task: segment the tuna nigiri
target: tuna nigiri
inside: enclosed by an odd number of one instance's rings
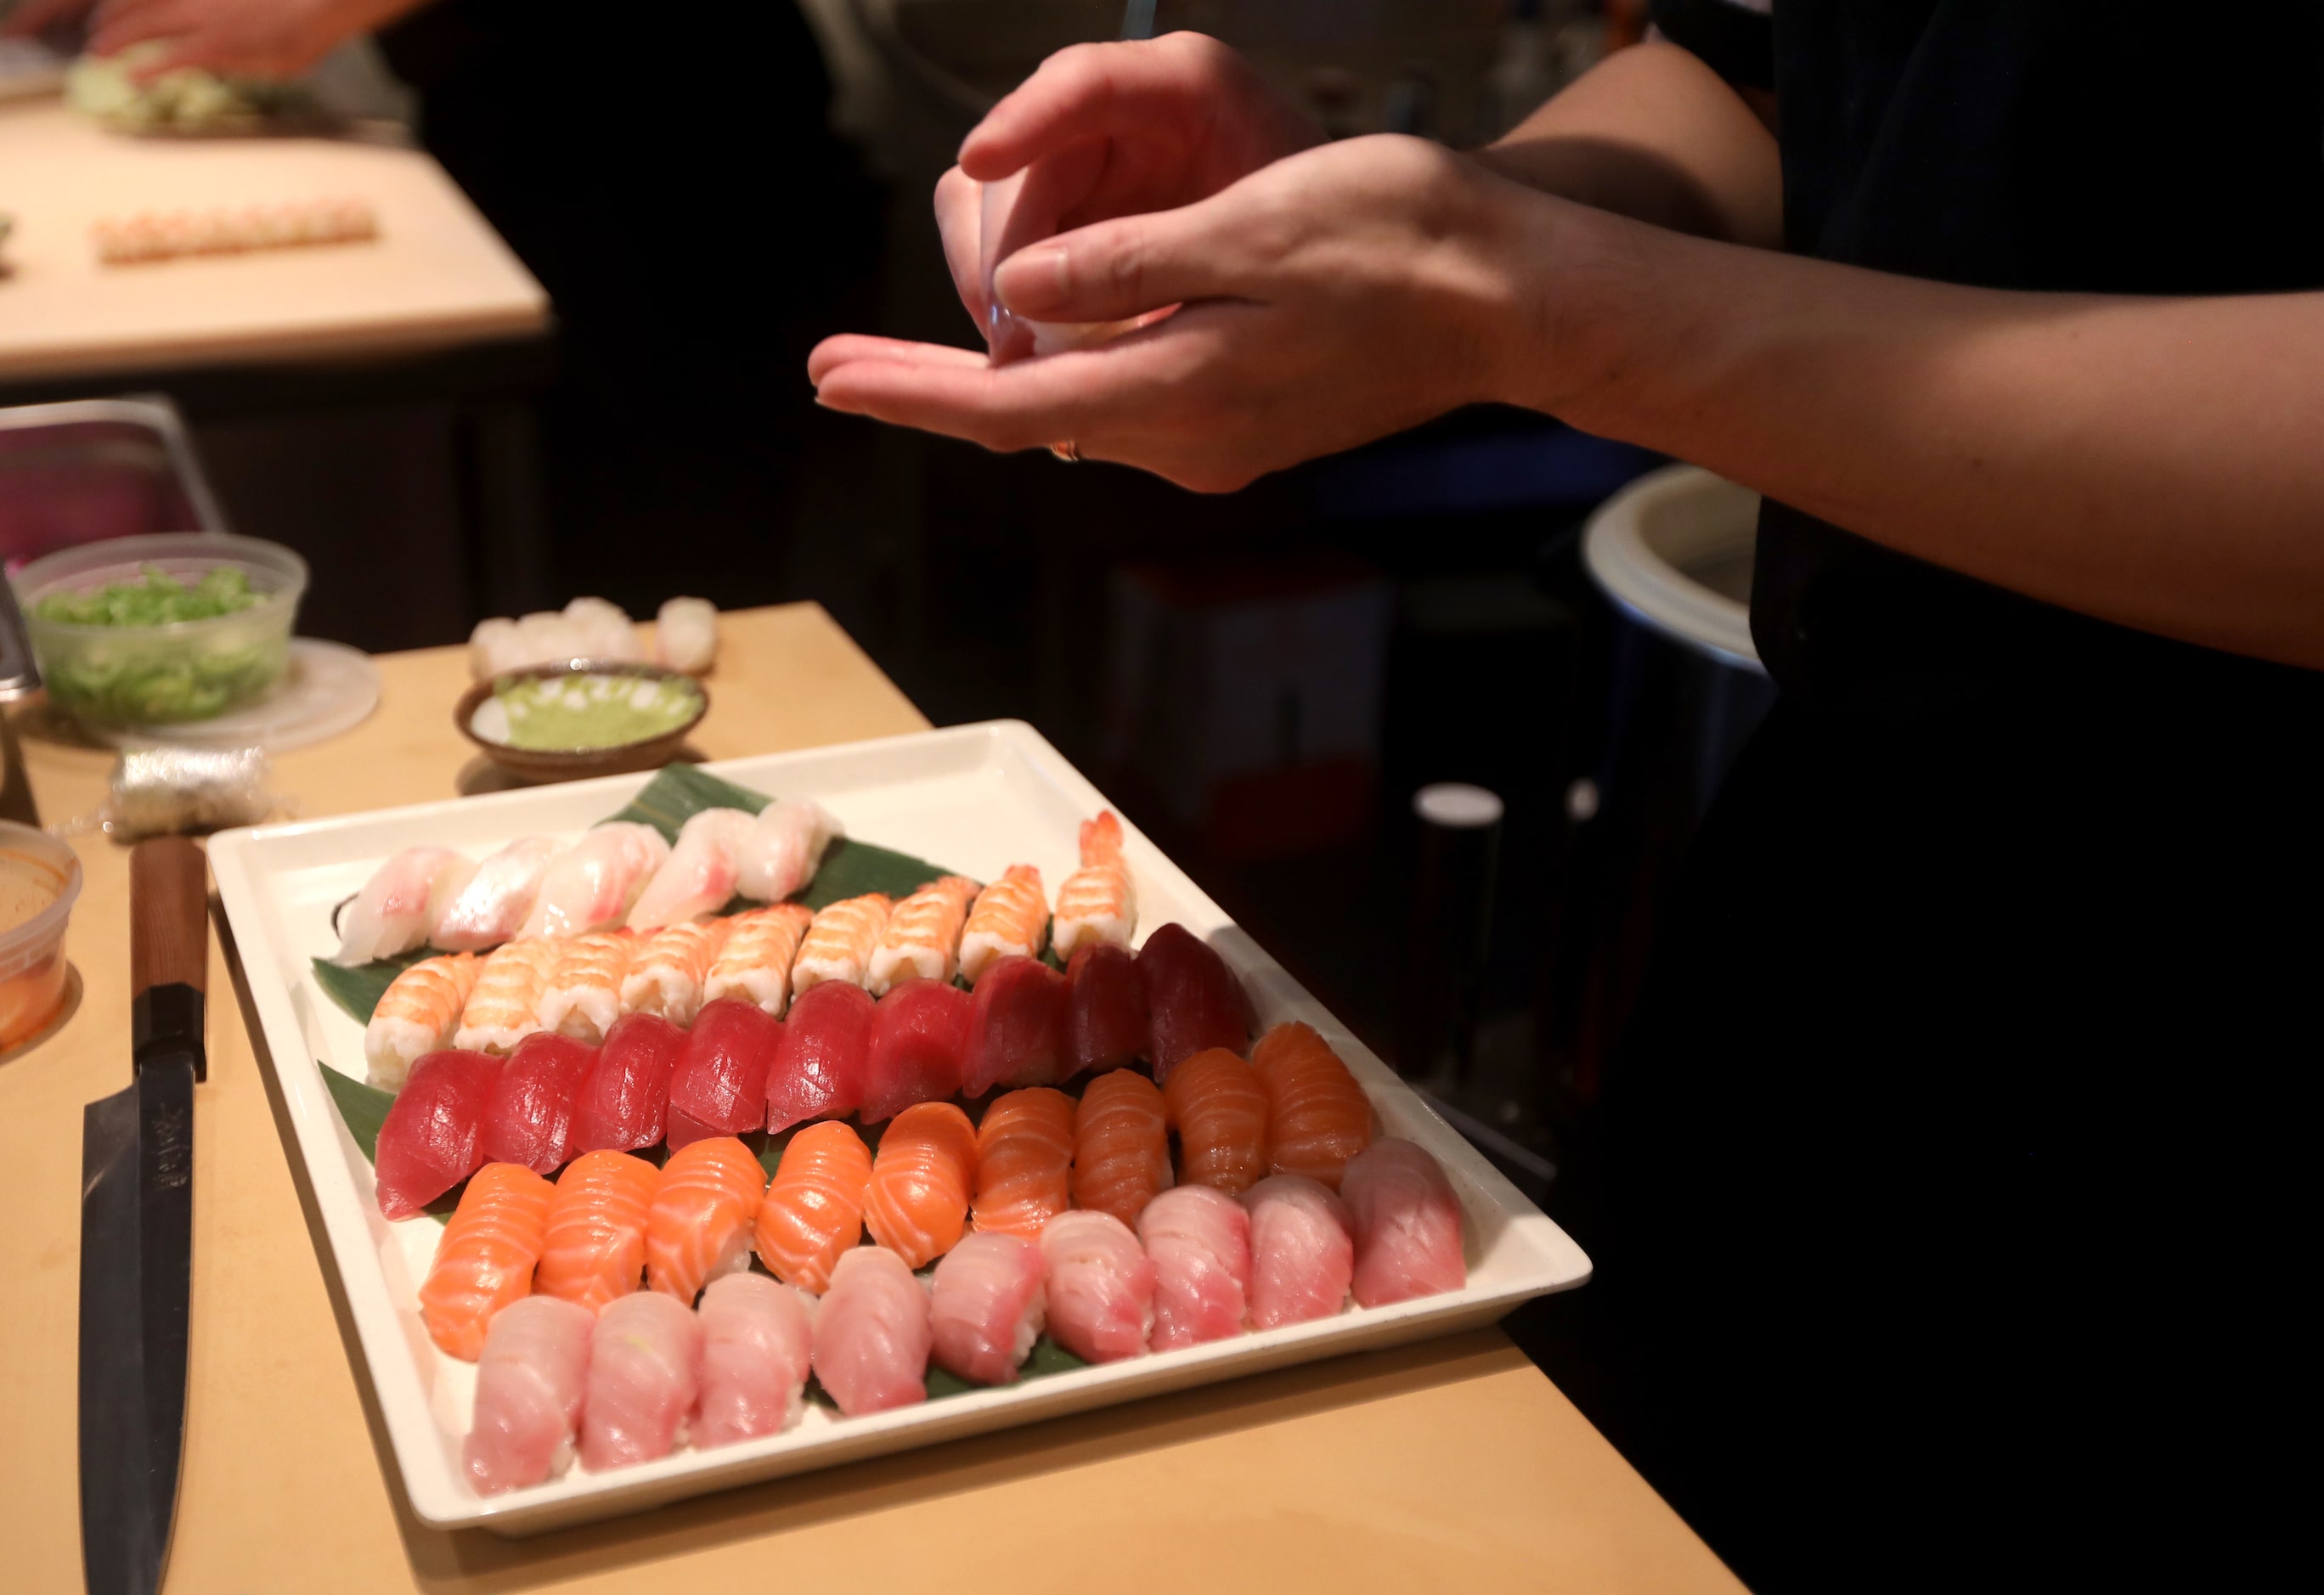
[[[705,922],[687,921],[663,927],[638,944],[621,985],[621,1011],[653,1013],[681,1027],[691,1026],[704,1001],[706,984],[734,922],[727,918]]]
[[[1063,1061],[1067,983],[1065,974],[1031,957],[1008,956],[991,963],[975,986],[970,1028],[970,1047],[961,1088],[964,1096],[977,1097],[997,1085],[1048,1085],[1066,1077]]]
[[[451,1045],[464,1008],[478,979],[480,963],[472,954],[461,954],[424,959],[398,974],[380,998],[365,1030],[364,1047],[369,1083],[392,1093],[401,1090],[414,1062],[422,1056]]]
[[[642,824],[617,821],[595,827],[576,844],[557,856],[545,872],[519,936],[523,937],[574,936],[621,926],[650,878],[669,856],[669,845],[659,831]]]
[[[1049,912],[1039,869],[1028,863],[1011,864],[1000,879],[982,890],[970,910],[960,940],[958,973],[973,985],[981,984],[982,974],[999,960],[1013,956],[1037,959],[1047,944]]]
[[[875,1000],[859,987],[840,982],[813,988],[791,1005],[766,1080],[768,1129],[775,1132],[817,1117],[835,1117],[853,1111],[862,1101],[876,1012]]]
[[[976,882],[962,876],[947,875],[918,889],[894,906],[869,959],[864,984],[877,997],[905,980],[915,978],[948,982],[956,971],[960,939],[970,906],[979,891]]]
[[[1076,1103],[1062,1093],[1044,1087],[1013,1091],[995,1100],[985,1111],[977,1135],[977,1182],[973,1207],[974,1228],[980,1231],[1002,1231],[1037,1237],[1048,1220],[1069,1206]]]
[[[792,896],[811,882],[831,843],[846,835],[844,825],[818,805],[807,799],[774,802],[759,814],[752,833],[738,847],[740,894],[755,900],[770,902]]]
[[[719,910],[735,895],[739,875],[739,848],[752,830],[756,817],[743,809],[711,808],[698,811],[684,822],[677,842],[636,900],[626,921],[631,928],[646,932]]]
[[[1297,1022],[1274,1026],[1252,1050],[1251,1064],[1268,1099],[1268,1140],[1272,1172],[1302,1175],[1336,1190],[1344,1164],[1370,1141],[1372,1116],[1369,1100],[1344,1065],[1312,1028]]]
[[[637,1290],[644,1265],[646,1226],[660,1172],[646,1160],[617,1151],[591,1151],[576,1159],[557,1180],[547,1219],[542,1253],[533,1283],[536,1292],[576,1303],[594,1311]]]
[[[829,1121],[807,1126],[791,1136],[761,1204],[754,1225],[755,1246],[762,1261],[779,1280],[817,1294],[828,1288],[832,1268],[842,1255],[858,1246],[862,1238],[863,1201],[872,1171],[872,1155],[856,1131],[846,1124]]]
[[[575,1153],[573,1129],[578,1093],[598,1058],[598,1050],[567,1037],[539,1032],[521,1040],[493,1080],[484,1121],[484,1149],[489,1162],[520,1164],[544,1176],[562,1166]]]
[[[1267,1329],[1329,1317],[1341,1312],[1349,1292],[1353,1268],[1353,1246],[1347,1211],[1337,1195],[1318,1182],[1297,1175],[1275,1175],[1255,1185],[1241,1198],[1250,1216],[1251,1277],[1249,1314],[1253,1329]]]
[[[648,1286],[689,1304],[710,1280],[749,1267],[751,1231],[768,1180],[755,1156],[737,1138],[718,1137],[694,1142],[673,1153],[662,1170],[648,1214],[645,1258]]]
[[[774,1018],[783,1016],[791,996],[790,974],[799,944],[813,918],[812,911],[801,905],[786,903],[734,916],[724,923],[732,927],[703,987],[706,1001],[736,998],[752,1002]]]
[[[565,844],[550,837],[521,838],[485,858],[433,927],[432,944],[448,950],[483,951],[513,939],[528,917],[549,866],[566,848]]]
[[[561,941],[536,1014],[541,1028],[593,1045],[602,1042],[622,1010],[621,991],[638,939],[625,930],[581,935]]]
[[[1167,1084],[1171,1072],[1183,1059],[1207,1049],[1221,1048],[1240,1054],[1250,1040],[1252,1026],[1250,1005],[1241,984],[1215,950],[1175,922],[1157,927],[1137,954],[1136,963],[1148,1007],[1148,1056],[1157,1083]]]
[[[918,1268],[949,1250],[964,1231],[976,1167],[976,1136],[964,1112],[950,1102],[924,1102],[903,1109],[882,1133],[865,1196],[864,1221],[873,1239],[899,1256],[910,1268]]]
[[[830,982],[862,986],[868,977],[870,960],[893,905],[886,894],[873,893],[832,903],[816,913],[802,940],[790,978],[794,1000],[819,983]]]
[[[665,1139],[670,1079],[686,1043],[686,1033],[656,1016],[635,1013],[616,1021],[576,1097],[571,1142],[576,1151],[608,1149],[625,1151],[651,1147]]]
[[[687,1037],[669,1082],[667,1139],[673,1150],[706,1137],[739,1135],[758,1129],[765,1120],[765,1076],[782,1039],[783,1025],[750,1003],[729,999],[705,1007]]]
[[[1044,1258],[1048,1329],[1060,1346],[1088,1361],[1103,1362],[1144,1354],[1154,1319],[1156,1269],[1128,1227],[1106,1212],[1074,1211],[1057,1215],[1044,1228],[1038,1243]]]
[[[1463,1288],[1466,1279],[1461,1203],[1441,1167],[1426,1151],[1408,1140],[1391,1138],[1376,1140],[1345,1165],[1340,1189],[1350,1220],[1355,1246],[1351,1291],[1359,1305],[1375,1306]]]
[[[594,1471],[648,1461],[669,1454],[682,1439],[698,1392],[702,1348],[700,1325],[689,1305],[650,1291],[611,1303],[599,1315],[593,1332],[582,1419],[580,1452],[583,1463]]]
[[[1100,942],[1127,947],[1137,922],[1134,883],[1123,856],[1123,835],[1118,817],[1109,809],[1082,825],[1080,834],[1081,868],[1066,879],[1059,890],[1052,921],[1052,939],[1057,956],[1069,961],[1075,950],[1085,944]]]
[[[1126,1225],[1133,1224],[1148,1200],[1172,1185],[1163,1093],[1143,1076],[1126,1069],[1100,1075],[1087,1086],[1076,1110],[1072,1189],[1075,1206],[1107,1212]]]
[[[1153,1349],[1160,1351],[1219,1340],[1242,1332],[1247,1313],[1252,1268],[1250,1213],[1232,1195],[1205,1185],[1184,1185],[1157,1195],[1139,1216],[1139,1235],[1156,1270],[1156,1314],[1151,1338]]]
[[[448,1355],[472,1362],[480,1355],[492,1318],[511,1304],[530,1294],[533,1270],[541,1252],[552,1187],[540,1176],[519,1165],[489,1162],[472,1176],[438,1245],[419,1295],[422,1319],[435,1344]]]
[[[1094,943],[1076,952],[1068,963],[1063,1037],[1065,1078],[1127,1066],[1143,1054],[1148,1043],[1148,1016],[1143,987],[1130,952],[1109,943]]]
[[[558,943],[538,940],[511,943],[493,952],[479,966],[477,976],[460,1017],[454,1044],[463,1049],[506,1055],[526,1036],[543,1028],[537,1018],[540,1002],[558,955]]]
[[[995,1385],[1012,1381],[1045,1323],[1045,1263],[1038,1242],[1022,1235],[988,1232],[966,1236],[936,1267],[931,1289],[932,1358],[937,1365],[975,1384]]]
[[[930,979],[911,979],[895,987],[879,1000],[868,1050],[859,1115],[865,1123],[880,1123],[913,1104],[948,1098],[961,1090],[970,1039],[973,1001],[970,994],[949,983]]]
[[[462,1446],[463,1468],[477,1491],[487,1496],[542,1482],[562,1470],[572,1457],[585,1392],[595,1314],[570,1303],[538,1295],[514,1302],[493,1317],[478,1362],[473,1423]]]
[[[704,1292],[697,1315],[703,1335],[699,1397],[690,1438],[698,1450],[782,1432],[800,1416],[804,1386],[810,1373],[816,1298],[761,1276],[742,1272],[714,1279]]]
[[[1240,1194],[1268,1174],[1268,1098],[1254,1072],[1235,1052],[1213,1048],[1190,1056],[1174,1070],[1164,1090],[1168,1118],[1179,1139],[1179,1181]]]
[[[841,1257],[816,1316],[812,1358],[815,1375],[844,1415],[856,1415],[918,1403],[926,1400],[926,1369],[933,1341],[928,1293],[900,1258],[881,1247],[855,1247]]]
[[[383,1119],[376,1139],[374,1156],[377,1196],[383,1215],[392,1221],[410,1217],[475,1172],[483,1165],[482,1133],[484,1112],[499,1060],[475,1053],[454,1050],[434,1053],[420,1060]]]
[[[383,862],[344,910],[337,924],[343,941],[333,961],[351,967],[396,954],[427,944],[437,922],[456,900],[476,871],[476,864],[448,849],[423,846],[404,850]]]

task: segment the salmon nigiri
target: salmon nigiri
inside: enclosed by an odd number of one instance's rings
[[[392,1093],[401,1090],[413,1064],[421,1056],[449,1046],[465,1007],[479,976],[480,960],[464,953],[424,959],[398,974],[379,999],[365,1029],[364,1047],[369,1083]]]
[[[1168,1118],[1180,1140],[1179,1181],[1239,1194],[1268,1175],[1268,1097],[1252,1068],[1232,1051],[1216,1047],[1187,1057],[1172,1072],[1164,1090]]]
[[[865,1197],[864,1220],[872,1238],[917,1269],[949,1250],[964,1232],[976,1168],[976,1137],[964,1111],[950,1102],[922,1102],[906,1108],[894,1118],[882,1135]]]
[[[538,1019],[538,1010],[558,954],[558,943],[539,939],[512,942],[499,948],[484,960],[463,1010],[454,1043],[458,1048],[506,1056],[527,1035],[544,1028]]]
[[[827,1289],[832,1269],[841,1255],[861,1242],[864,1194],[872,1173],[872,1156],[857,1131],[843,1122],[823,1121],[800,1129],[791,1138],[760,1205],[755,1223],[756,1249],[768,1268],[785,1283],[818,1294]]]
[[[767,1182],[760,1163],[741,1140],[730,1136],[694,1141],[673,1154],[661,1172],[648,1215],[645,1258],[649,1286],[691,1305],[698,1292],[713,1278],[747,1268],[750,1255],[750,1231]]]
[[[472,1176],[445,1231],[419,1294],[422,1318],[434,1342],[448,1355],[472,1362],[480,1355],[490,1322],[500,1310],[530,1293],[533,1271],[541,1252],[552,1188],[545,1178],[521,1165],[493,1162]]]
[[[751,1001],[773,1017],[781,1018],[792,994],[791,972],[801,940],[813,919],[813,912],[800,904],[784,903],[737,915],[724,922],[731,927],[706,980],[703,993],[705,1002],[733,997]]]
[[[621,991],[640,939],[627,931],[613,930],[575,936],[563,941],[541,995],[537,1015],[541,1029],[572,1037],[588,1045],[599,1045],[622,1012]]]
[[[1270,1028],[1252,1050],[1251,1065],[1268,1096],[1269,1161],[1272,1173],[1302,1175],[1336,1191],[1345,1162],[1370,1144],[1372,1119],[1370,1101],[1347,1068],[1314,1029],[1302,1023],[1286,1023]]]
[[[1073,1197],[1076,1206],[1111,1213],[1127,1226],[1134,1226],[1146,1202],[1172,1184],[1164,1097],[1151,1081],[1130,1070],[1116,1070],[1090,1083],[1075,1113]]]
[[[962,876],[945,875],[913,891],[894,907],[868,962],[865,985],[876,997],[911,977],[948,982],[956,970],[961,935],[972,903],[980,890],[976,882]]]
[[[1109,809],[1081,826],[1079,842],[1082,868],[1067,878],[1059,889],[1052,925],[1052,942],[1057,958],[1069,962],[1074,952],[1087,942],[1128,946],[1137,920],[1134,883],[1123,856],[1123,835],[1118,817]]]
[[[980,1231],[1001,1231],[1036,1238],[1048,1219],[1069,1206],[1075,1105],[1065,1093],[1045,1086],[1014,1091],[996,1099],[985,1111],[977,1136],[977,1181],[973,1206],[973,1227]]]
[[[985,888],[976,898],[960,937],[959,973],[973,986],[979,983],[985,970],[999,959],[1010,956],[1038,958],[1047,942],[1049,911],[1040,872],[1033,864],[1010,864],[1001,878]]]
[[[879,892],[832,903],[816,913],[800,944],[791,974],[791,994],[795,999],[815,986],[828,981],[862,986],[867,981],[871,958],[892,909],[892,899]]]
[[[636,1290],[644,1265],[647,1222],[660,1174],[650,1162],[625,1153],[602,1150],[587,1152],[569,1165],[557,1182],[548,1215],[542,1253],[534,1281],[536,1291],[595,1310]]]

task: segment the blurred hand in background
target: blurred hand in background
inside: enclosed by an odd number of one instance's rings
[[[5,32],[30,35],[85,14],[88,18],[88,49],[92,55],[107,56],[151,41],[165,41],[167,48],[140,68],[137,76],[145,79],[179,68],[198,68],[224,74],[272,78],[297,76],[340,44],[419,8],[426,0],[23,0],[5,22]]]

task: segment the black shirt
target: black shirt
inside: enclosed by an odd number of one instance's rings
[[[1787,244],[1794,253],[1919,277],[1999,289],[2190,295],[2324,288],[2324,5],[2278,4],[2218,9],[2104,0],[1775,0],[1772,21],[1722,0],[1655,0],[1656,23],[1734,81],[1776,91]],[[1889,550],[1772,500],[1763,510],[1751,620],[1761,656],[1786,692],[1826,701],[1863,700],[1903,682],[2217,673],[2239,684],[2286,675],[2073,614]]]

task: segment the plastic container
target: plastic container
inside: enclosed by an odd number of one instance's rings
[[[70,975],[62,947],[69,918],[82,885],[81,865],[72,850],[40,830],[11,822],[0,822],[0,1053],[39,1035],[54,1021],[69,997]]]
[[[308,566],[295,552],[268,542],[217,534],[194,533],[118,538],[52,553],[27,565],[14,578],[19,601],[50,700],[78,719],[98,726],[161,725],[206,720],[255,700],[275,687],[284,674],[299,603],[308,581]],[[79,624],[45,619],[38,608],[42,598],[136,579],[151,567],[190,583],[214,569],[238,569],[263,599],[249,608],[218,617],[147,626]]]

